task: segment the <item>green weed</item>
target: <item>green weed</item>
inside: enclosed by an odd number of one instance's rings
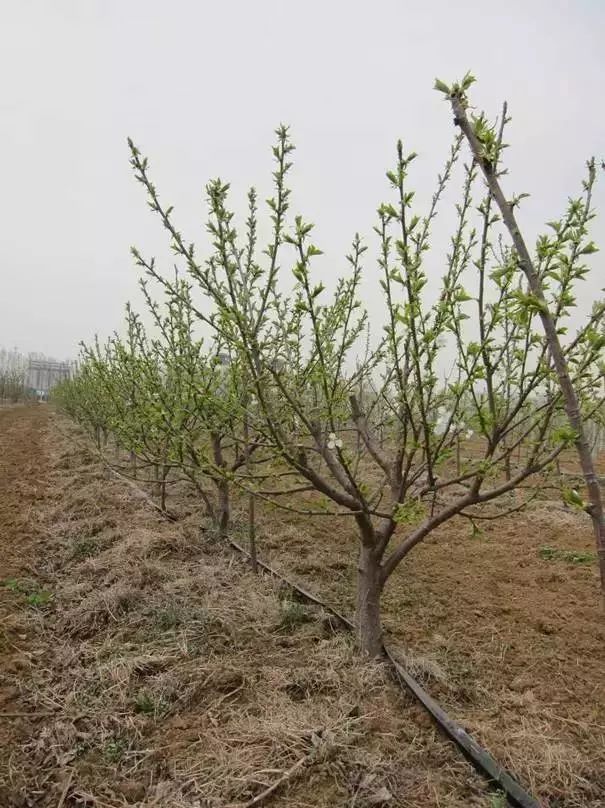
[[[147,691],[143,690],[136,695],[134,703],[134,712],[140,714],[157,717],[165,716],[168,711],[169,705],[165,699],[160,695],[157,699]]]
[[[37,591],[31,592],[26,598],[26,603],[34,608],[42,609],[48,606],[54,600],[54,595],[50,591],[42,589]]]
[[[300,626],[313,620],[308,611],[303,604],[293,601],[286,600],[281,602],[281,613],[279,622],[277,626],[278,630],[290,633],[296,630]]]
[[[53,593],[45,589],[40,589],[36,583],[11,578],[1,582],[4,587],[11,591],[25,596],[26,603],[33,608],[42,609],[50,605],[54,599]]]
[[[13,592],[21,593],[25,593],[27,590],[25,583],[17,580],[18,579],[11,578],[6,580],[2,582],[2,585],[9,590]]]
[[[105,759],[112,763],[116,763],[122,758],[128,747],[126,740],[120,737],[114,736],[107,741],[103,749],[103,755]]]
[[[596,559],[596,554],[590,552],[562,550],[548,546],[542,546],[539,551],[540,558],[551,561],[558,560],[578,565],[593,563]]]

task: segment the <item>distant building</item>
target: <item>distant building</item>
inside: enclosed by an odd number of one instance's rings
[[[30,359],[27,374],[27,385],[30,389],[35,390],[39,398],[46,398],[54,386],[63,381],[71,378],[73,374],[73,365],[69,362],[59,362],[48,360]]]

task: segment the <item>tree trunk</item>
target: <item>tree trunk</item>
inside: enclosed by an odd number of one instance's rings
[[[230,519],[229,485],[226,480],[220,480],[218,483],[218,524],[219,536],[224,539],[227,535]]]
[[[356,618],[358,643],[362,653],[372,658],[380,656],[382,652],[382,631],[380,611],[380,599],[382,588],[380,576],[380,565],[372,547],[362,545],[360,549],[358,572]]]
[[[166,483],[168,475],[170,470],[170,466],[164,465],[162,467],[162,471],[160,487],[160,506],[162,511],[165,512],[166,510]]]
[[[249,548],[251,564],[252,569],[255,574],[258,573],[258,565],[256,541],[256,530],[255,507],[255,502],[254,495],[250,494],[248,501],[248,522]]]
[[[258,566],[256,542],[255,498],[251,492],[248,497],[248,526],[249,548],[251,566],[254,573],[258,574]],[[246,407],[243,426],[246,456],[246,471],[248,479],[248,484],[252,486],[252,480],[253,472],[251,460],[251,450],[248,407],[250,402],[246,400]]]
[[[230,521],[230,510],[229,481],[223,476],[214,479],[218,497],[217,511],[219,536],[222,538],[226,537]],[[214,461],[217,468],[224,474],[226,469],[226,465],[223,453],[222,439],[220,434],[214,432],[211,437],[212,442]]]

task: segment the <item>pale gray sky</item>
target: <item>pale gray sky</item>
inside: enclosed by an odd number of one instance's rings
[[[508,133],[509,189],[533,194],[522,210],[522,221],[533,238],[543,221],[559,215],[568,195],[577,191],[586,157],[605,154],[604,68],[605,10],[604,0],[512,0],[497,5],[478,0],[407,2],[403,0],[307,0],[298,4],[274,0],[4,0],[0,5],[0,67],[3,78],[0,100],[0,345],[65,357],[75,355],[78,341],[119,328],[126,299],[139,300],[129,246],[135,243],[147,253],[166,255],[164,233],[149,212],[128,165],[126,138],[130,134],[150,158],[156,182],[164,198],[175,205],[179,225],[189,239],[202,234],[204,183],[216,175],[229,179],[242,195],[250,183],[267,190],[273,129],[280,121],[290,123],[297,146],[294,207],[318,225],[316,240],[327,254],[326,272],[337,272],[354,231],[370,234],[376,205],[387,196],[384,170],[392,165],[396,137],[420,154],[413,179],[425,195],[442,164],[453,132],[449,110],[432,87],[435,75],[451,81],[471,68],[478,78],[472,98],[495,115],[506,97],[514,120]]]

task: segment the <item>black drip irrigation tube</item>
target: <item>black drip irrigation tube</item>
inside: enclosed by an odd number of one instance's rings
[[[383,644],[384,657],[391,663],[397,682],[401,688],[410,691],[428,712],[442,731],[452,740],[479,773],[486,777],[490,783],[504,792],[509,803],[518,808],[541,808],[540,803],[532,796],[484,749],[454,720],[442,708],[404,668],[387,646]],[[355,630],[355,624],[347,617],[298,584],[283,575],[261,559],[257,559],[257,565],[267,573],[288,586],[307,602],[320,607],[335,618],[338,622],[349,630]],[[250,553],[236,541],[228,539],[230,546],[242,555],[249,559]]]

